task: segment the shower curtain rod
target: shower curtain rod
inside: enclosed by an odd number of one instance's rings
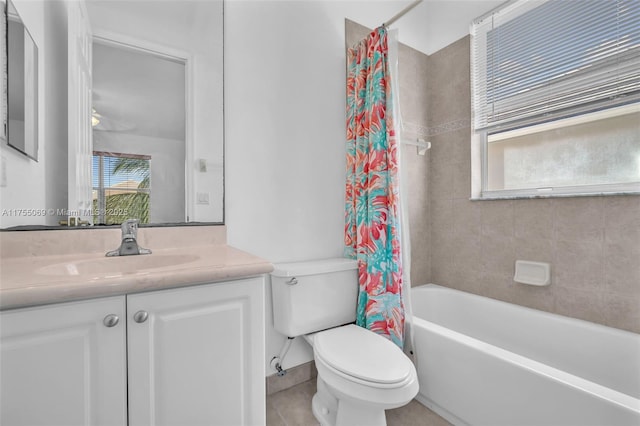
[[[424,0],[416,0],[416,1],[412,3],[406,7],[387,21],[382,24],[383,26],[388,27],[419,4]]]

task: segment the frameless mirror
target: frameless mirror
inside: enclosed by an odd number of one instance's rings
[[[12,1],[8,1],[7,10],[7,53],[8,57],[7,78],[7,103],[8,107],[7,126],[8,144],[12,147],[34,160],[38,161],[38,48],[29,31],[25,26]]]
[[[38,225],[52,226],[117,224],[132,217],[150,225],[223,224],[223,0],[86,0],[82,1],[50,0],[12,0],[38,47],[42,65],[32,71],[47,90],[46,99],[40,92],[40,116],[35,131],[40,137],[40,161],[27,164],[15,150],[2,148],[0,166],[0,229]],[[9,68],[17,61],[10,55]]]

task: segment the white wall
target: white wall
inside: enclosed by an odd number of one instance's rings
[[[210,204],[206,205],[196,203],[190,221],[207,221],[222,222],[224,214],[223,149],[224,132],[223,113],[223,70],[220,64],[223,47],[222,16],[215,15],[218,21],[211,23],[209,17],[213,12],[206,12],[208,6],[206,2],[201,2],[198,7],[205,8],[199,20],[195,22],[193,33],[199,34],[198,43],[193,46],[195,59],[194,77],[196,86],[192,92],[194,105],[194,149],[193,156],[194,162],[190,165],[195,169],[192,196],[202,191],[209,194]],[[207,172],[199,172],[199,159],[204,159],[207,164]]]
[[[226,220],[229,244],[275,262],[291,261],[342,256],[345,170],[345,58],[344,17],[374,28],[396,13],[406,2],[388,1],[372,2],[350,1],[232,1],[225,2],[225,156]],[[272,328],[270,285],[267,290],[266,362],[268,375],[275,373],[268,365],[271,358],[278,354],[285,338]],[[296,339],[284,363],[285,368],[312,360],[312,351],[302,339]],[[411,32],[398,24],[401,34]]]

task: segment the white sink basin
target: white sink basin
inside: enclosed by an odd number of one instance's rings
[[[38,274],[60,276],[115,276],[125,274],[133,274],[147,272],[156,269],[171,267],[192,262],[198,260],[199,256],[194,254],[174,255],[163,255],[152,254],[148,255],[140,255],[108,257],[72,262],[67,262],[50,265],[40,268],[36,271]]]

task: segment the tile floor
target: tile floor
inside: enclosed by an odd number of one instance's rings
[[[313,416],[311,408],[311,400],[316,390],[316,380],[313,379],[292,387],[267,396],[266,403],[266,426],[318,426],[319,424]],[[446,426],[451,424],[413,399],[407,406],[392,410],[388,410],[386,414],[388,426]]]

